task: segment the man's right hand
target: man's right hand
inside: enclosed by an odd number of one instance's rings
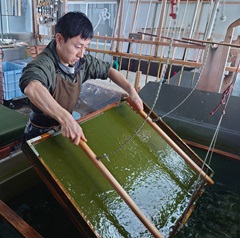
[[[84,135],[83,131],[79,124],[73,118],[68,120],[61,124],[61,132],[63,136],[67,138],[76,145],[78,145],[81,139],[82,140],[85,142],[87,142],[87,140]]]
[[[71,142],[72,142],[77,145],[79,144],[81,138],[85,143],[87,141],[85,137],[82,129],[69,112],[60,106],[55,100],[46,88],[46,87],[41,84],[42,83],[36,80],[32,80],[26,87],[24,91],[24,92],[31,102],[43,112],[51,117],[55,119],[60,123],[61,127],[61,131],[63,136],[69,138]]]

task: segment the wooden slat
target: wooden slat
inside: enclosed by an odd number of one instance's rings
[[[156,41],[139,39],[131,38],[125,38],[106,36],[100,36],[95,35],[94,38],[94,39],[98,39],[105,40],[114,41],[119,42],[117,41],[128,43],[136,43],[149,45],[162,46],[170,46],[170,41],[166,41],[166,40],[170,40],[172,38],[162,37],[163,41]],[[204,50],[205,49],[205,45],[195,44],[185,41],[181,40],[174,40],[174,41],[172,44],[173,47],[185,48],[200,49]]]
[[[208,150],[213,151],[213,152],[227,157],[238,160],[240,161],[240,156],[238,155],[233,154],[228,152],[213,148],[209,148],[209,147],[195,142],[187,140],[184,140],[185,143],[191,146],[195,146],[194,147],[202,149],[208,151]]]
[[[0,215],[12,225],[19,233],[23,235],[23,237],[30,238],[42,238],[42,236],[30,226],[19,216],[12,210],[1,200],[0,201]]]
[[[218,45],[228,46],[238,48],[240,48],[240,45],[238,44],[234,44],[227,42],[219,42],[204,40],[195,39],[189,38],[185,38],[183,37],[182,39],[187,41],[191,41],[194,42],[207,44]]]
[[[87,48],[87,51],[92,52],[104,53],[110,55],[122,57],[138,59],[150,61],[157,62],[161,62],[165,63],[167,62],[167,58],[157,57],[152,56],[135,54],[118,52],[113,51],[109,51],[97,49],[91,48]],[[170,64],[180,65],[184,65],[187,67],[201,67],[202,65],[202,63],[200,63],[192,61],[187,61],[176,59],[171,59],[169,60]]]

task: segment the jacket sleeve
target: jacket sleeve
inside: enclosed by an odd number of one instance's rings
[[[81,79],[82,77],[82,82],[84,82],[89,79],[107,79],[108,77],[109,70],[111,66],[111,64],[102,60],[96,58],[88,54],[88,55],[85,56],[85,63],[84,63],[80,73]]]
[[[52,78],[53,78],[54,71],[53,71],[55,68],[50,61],[48,63],[46,59],[46,57],[41,57],[39,54],[39,57],[37,57],[24,68],[23,71],[22,75],[19,81],[19,86],[22,92],[24,93],[25,86],[26,87],[29,83],[29,82],[33,80],[37,80],[39,81],[47,88],[48,88],[50,92],[53,86]]]

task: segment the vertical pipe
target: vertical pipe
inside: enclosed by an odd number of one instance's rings
[[[132,23],[131,32],[133,32],[135,27],[137,14],[139,5],[139,0],[137,0],[136,3],[134,13],[133,19]]]
[[[16,15],[21,16],[21,0],[18,0],[18,14]]]
[[[123,38],[126,30],[126,27],[128,19],[129,10],[130,6],[130,1],[128,1],[128,4],[126,14],[124,19],[125,19],[124,25],[122,33],[123,36]]]
[[[181,34],[181,31],[179,32],[178,39],[181,38],[181,35],[182,35],[182,36],[183,38],[186,28],[186,26],[184,24],[184,20],[188,18],[186,17],[187,13],[188,5],[188,0],[186,0],[185,5],[184,11],[181,24],[180,29],[181,30],[183,26],[183,30],[182,34]]]
[[[158,7],[158,3],[155,3],[155,6],[152,20],[152,29],[150,33],[151,34],[155,33],[154,32],[155,24],[156,20],[156,16]]]
[[[115,18],[114,21],[113,33],[112,36],[115,37],[116,37],[117,33],[116,34],[118,23],[119,9],[120,0],[118,0],[117,7],[117,13]],[[115,42],[116,41],[111,41],[110,51],[113,51],[114,50]]]
[[[12,0],[12,15],[15,16],[16,15],[15,12],[15,0]]]
[[[147,16],[144,29],[144,33],[146,33],[147,25],[148,24],[150,9],[151,11],[152,0],[151,0],[149,4],[148,9]]]
[[[163,24],[163,20],[165,15],[167,0],[162,0],[161,9],[161,11],[159,21],[157,34],[157,38],[156,41],[160,42],[161,37],[161,33]],[[158,52],[159,45],[156,45],[154,56],[157,56],[157,52]]]
[[[121,36],[121,30],[122,20],[123,14],[124,4],[124,0],[121,0],[120,3],[119,15],[118,28],[118,38],[122,37]],[[119,52],[120,44],[119,40],[117,40],[117,42],[116,51]]]
[[[6,13],[5,15],[6,19],[6,33],[9,34],[10,33],[9,24],[9,13],[10,15],[9,10],[9,2],[8,4],[6,0],[4,2]]]
[[[199,32],[199,28],[201,23],[201,21],[204,17],[203,16],[203,2],[201,2],[201,4],[200,8],[201,6],[198,19],[196,26],[196,28],[195,32]]]
[[[2,9],[2,1],[0,1],[0,10],[1,24],[1,38],[3,42],[3,22]]]
[[[195,7],[195,11],[193,17],[190,31],[189,36],[189,38],[192,38],[193,35],[196,22],[197,15],[198,11],[198,9],[200,2],[201,1],[197,0],[196,6]]]
[[[210,21],[208,25],[208,26],[204,40],[207,39],[211,38],[212,33],[214,24],[215,22],[216,16],[217,18],[217,13],[219,4],[219,0],[217,0],[214,2],[214,6],[212,12]]]

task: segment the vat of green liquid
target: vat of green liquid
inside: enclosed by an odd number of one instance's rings
[[[184,212],[196,187],[197,176],[180,156],[145,122],[140,131],[130,141],[129,139],[143,123],[143,119],[129,108],[125,103],[80,124],[88,140],[87,144],[101,160],[107,168],[126,191],[144,214],[160,231],[165,237],[169,236],[170,232]],[[81,213],[88,225],[93,228],[95,236],[104,237],[152,237],[149,231],[140,221],[80,148],[74,145],[60,134],[56,134],[50,138],[37,143],[31,147],[36,159],[45,167],[47,171],[55,180],[66,196],[74,205],[77,212]],[[102,155],[107,154],[108,160]]]

